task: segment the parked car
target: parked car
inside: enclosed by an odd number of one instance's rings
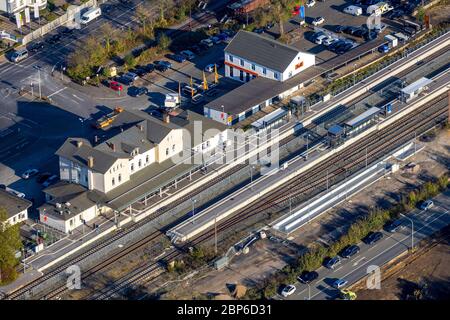
[[[169,61],[163,60],[158,60],[160,61],[155,61],[154,63],[156,68],[156,66],[164,66],[168,68],[171,68],[172,66],[172,65]]]
[[[62,34],[72,34],[74,30],[75,29],[71,28],[65,26],[63,27],[62,28],[60,32]]]
[[[115,81],[111,81],[109,84],[109,86],[112,90],[117,91],[123,91],[123,87],[119,82]]]
[[[137,97],[148,94],[148,89],[144,87],[139,87],[133,86],[129,88],[128,89],[128,95],[132,96],[133,97]]]
[[[343,279],[337,279],[337,280],[333,282],[332,286],[337,289],[339,289],[343,287],[348,284],[348,281]]]
[[[336,39],[329,37],[325,38],[327,39],[322,40],[322,44],[326,46],[328,46],[335,42],[336,40]]]
[[[22,49],[15,51],[11,54],[10,59],[11,62],[17,63],[27,58],[28,56],[28,50],[26,49]]]
[[[38,170],[33,168],[34,169],[29,169],[25,171],[22,175],[23,180],[24,179],[28,179],[33,176],[37,175],[39,171]]]
[[[47,187],[50,186],[50,185],[58,180],[58,176],[57,175],[53,175],[51,176],[46,180],[42,183],[43,187]]]
[[[318,278],[318,273],[315,271],[308,272],[310,271],[304,271],[297,279],[301,282],[305,284],[306,284],[310,283]]]
[[[161,64],[155,64],[155,69],[161,72],[164,72],[168,70],[168,69],[167,65]]]
[[[209,97],[212,97],[218,94],[220,92],[216,89],[208,89],[210,90],[206,91],[205,95]]]
[[[182,63],[186,61],[186,58],[184,56],[176,54],[169,54],[168,57],[173,60],[179,63]]]
[[[204,71],[211,73],[214,72],[215,66],[215,64],[207,64],[209,65],[205,66]]]
[[[52,177],[52,174],[47,172],[46,172],[39,174],[39,176],[37,177],[37,181],[38,183],[42,183],[47,180],[51,175]]]
[[[366,244],[371,245],[375,243],[381,239],[382,239],[383,235],[383,233],[381,232],[371,232],[363,240]]]
[[[287,297],[291,295],[296,291],[296,287],[293,285],[288,285],[284,287],[281,293],[281,294],[283,297]]]
[[[208,39],[204,39],[200,41],[200,43],[208,47],[211,47],[215,44],[211,41],[213,40]]]
[[[133,70],[133,73],[137,74],[140,78],[141,77],[145,76],[148,72],[146,68],[139,66],[137,67]]]
[[[221,40],[218,36],[214,36],[209,39],[215,44],[219,44],[221,41]]]
[[[139,78],[139,77],[136,73],[130,72],[125,73],[123,76],[131,79],[134,81],[138,80]]]
[[[433,201],[431,200],[427,200],[425,201],[420,205],[420,209],[423,210],[427,210],[433,207],[434,205]]]
[[[341,252],[341,257],[346,258],[350,258],[355,255],[359,253],[360,251],[360,250],[359,246],[355,245],[351,245],[347,247]]]
[[[150,63],[142,67],[143,68],[149,73],[153,72],[155,68],[154,64]]]
[[[334,32],[338,33],[342,33],[347,27],[347,26],[340,25],[336,25],[334,28]]]
[[[385,230],[391,233],[397,232],[397,231],[405,229],[406,227],[401,220],[396,220],[394,221],[389,223],[385,226]]]
[[[125,76],[126,75],[121,75],[123,76],[118,77],[116,82],[119,82],[126,85],[131,85],[133,83],[133,79]]]
[[[325,21],[326,20],[322,17],[317,17],[313,19],[312,24],[315,26],[317,26],[324,23]]]
[[[191,61],[192,60],[195,58],[195,54],[192,52],[188,50],[184,50],[180,52],[180,55],[184,56],[186,59]]]
[[[62,35],[60,34],[55,34],[53,35],[47,39],[47,42],[51,44],[56,44],[62,37]]]
[[[344,33],[351,35],[355,35],[353,34],[358,31],[359,29],[360,31],[360,28],[352,26],[348,26],[343,30],[343,34]]]
[[[324,35],[319,35],[317,38],[316,37],[314,42],[317,44],[322,44],[324,40],[325,42],[325,40],[329,38],[327,36],[323,34]]]
[[[329,269],[333,269],[341,263],[341,259],[337,256],[334,257],[330,259],[326,262],[325,267]]]
[[[36,52],[44,48],[44,42],[40,41],[37,41],[32,43],[28,46],[28,50],[32,52]]]
[[[254,32],[258,34],[260,34],[264,33],[265,29],[261,27],[259,28],[254,28],[253,31]]]
[[[313,0],[308,0],[306,3],[306,7],[312,7],[317,3]]]

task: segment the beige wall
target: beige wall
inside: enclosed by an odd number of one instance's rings
[[[156,160],[159,164],[164,161],[183,150],[183,134],[182,129],[175,129],[170,132],[161,142],[161,143],[157,145],[156,152]]]

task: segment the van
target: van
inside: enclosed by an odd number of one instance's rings
[[[363,12],[362,8],[357,6],[351,5],[345,8],[344,8],[343,12],[356,16],[362,15],[363,13]]]
[[[19,49],[21,50],[14,51],[11,56],[11,58],[10,58],[12,62],[17,63],[27,58],[28,56],[28,50],[26,49]]]
[[[81,17],[80,23],[82,24],[86,24],[93,20],[101,15],[101,8],[97,7],[99,8],[92,8],[85,12]]]

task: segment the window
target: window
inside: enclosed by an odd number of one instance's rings
[[[134,163],[132,163],[131,166],[131,171],[134,171]]]
[[[70,221],[70,226],[72,227],[74,222],[72,218]]]
[[[289,78],[292,77],[292,71],[290,71],[288,76]]]
[[[169,148],[166,148],[166,157],[169,153]]]
[[[139,159],[138,162],[139,169],[140,168],[142,164],[141,159]]]
[[[267,69],[265,68],[263,68],[263,74],[266,75],[267,73]]]
[[[229,55],[229,58],[230,62],[233,62],[233,56],[231,55]]]
[[[277,72],[274,72],[274,78],[277,79],[279,78],[279,76]]]
[[[120,184],[121,180],[121,174],[119,174],[118,177],[118,181]]]
[[[252,64],[251,68],[252,66],[252,70],[255,70],[256,69],[255,64]]]
[[[173,153],[175,150],[175,144],[173,144],[172,149]]]
[[[146,163],[150,162],[149,161],[149,157],[150,156],[146,155]]]
[[[240,65],[243,66],[244,66],[244,60],[242,59],[240,59]]]
[[[112,186],[116,185],[115,184],[115,180],[116,179],[112,178]]]
[[[230,77],[231,77],[235,76],[233,75],[234,71],[233,67],[229,67],[230,71]]]

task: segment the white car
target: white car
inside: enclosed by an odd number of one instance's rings
[[[337,289],[339,289],[345,286],[346,284],[347,286],[348,281],[343,279],[337,279],[333,284],[332,286]]]
[[[433,201],[429,200],[427,200],[423,202],[420,207],[421,210],[427,210],[433,207],[434,205]]]
[[[215,71],[214,70],[215,64],[208,64],[204,69],[204,71],[211,73]]]
[[[292,294],[296,291],[296,287],[293,285],[286,285],[288,286],[284,287],[281,293],[281,294],[283,297],[287,297]]]
[[[328,37],[326,39],[322,40],[322,44],[326,46],[328,46],[332,44],[332,43],[336,41],[336,39]]]
[[[316,17],[312,22],[313,25],[316,26],[317,26],[324,23],[325,21],[326,20],[322,17]]]
[[[328,39],[329,38],[325,35],[320,35],[320,36],[316,38],[315,43],[318,44],[322,44],[324,40]]]
[[[308,0],[306,4],[306,7],[312,7],[317,3],[313,0]]]
[[[33,176],[37,174],[38,173],[40,172],[36,169],[30,169],[26,170],[22,175],[23,180],[24,179],[28,179]]]

